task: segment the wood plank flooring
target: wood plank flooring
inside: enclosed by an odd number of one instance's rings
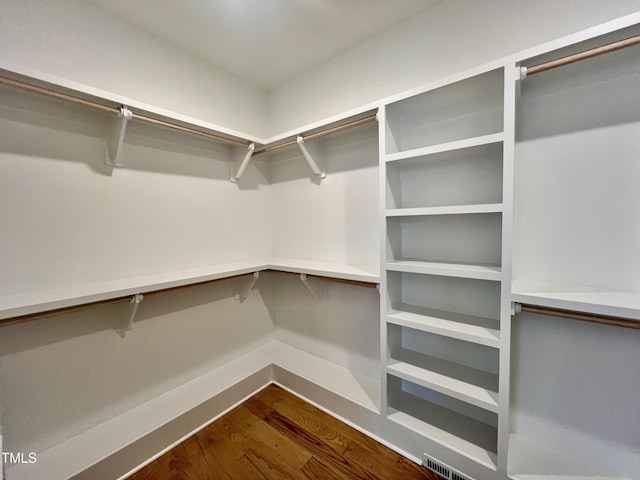
[[[414,463],[275,385],[271,385],[129,478],[129,480],[210,480],[297,479],[442,480],[440,476]]]

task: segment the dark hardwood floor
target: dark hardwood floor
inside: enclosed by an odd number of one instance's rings
[[[301,479],[442,480],[438,475],[416,464],[278,387],[271,385],[132,476],[128,480],[230,479],[237,480],[270,479]]]

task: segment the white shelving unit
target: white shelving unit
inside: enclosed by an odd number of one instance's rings
[[[480,469],[497,470],[499,397],[499,369],[503,200],[503,109],[504,71],[497,68],[386,106],[384,127],[382,186],[385,192],[383,219],[385,226],[382,283],[387,289],[382,295],[381,308],[385,368],[386,412],[390,419],[474,461]]]

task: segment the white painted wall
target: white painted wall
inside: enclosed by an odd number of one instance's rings
[[[308,147],[324,165],[327,175],[321,182],[314,178],[306,161],[297,147],[272,155],[270,171],[272,211],[272,234],[273,256],[345,264],[362,268],[377,274],[379,258],[378,235],[378,156],[377,125],[370,124],[342,134],[338,134],[309,142]]]
[[[529,1],[485,0],[446,0],[406,22],[283,84],[269,92],[269,130],[274,135],[321,120],[444,77],[618,17],[640,10],[640,0],[615,0],[603,2],[597,0]]]
[[[0,266],[0,296],[111,280],[269,256],[271,252],[270,195],[264,166],[250,165],[240,185],[229,182],[231,150],[225,145],[134,123],[128,131],[123,151],[127,168],[110,173],[104,162],[103,136],[107,128],[106,116],[85,109],[2,88],[0,92]],[[41,452],[199,376],[271,339],[274,331],[269,292],[263,283],[241,304],[232,297],[245,284],[236,279],[218,283],[145,299],[139,308],[134,330],[123,339],[114,332],[129,319],[130,305],[125,303],[3,328],[0,338],[0,396],[3,449],[13,452]]]
[[[631,330],[551,317],[519,313],[514,320],[512,374],[512,405],[513,419],[512,428],[515,433],[551,451],[576,459],[577,469],[586,469],[594,478],[596,473],[618,475],[622,478],[636,478],[640,467],[640,414],[637,400],[640,393],[640,373],[637,367],[640,357],[640,332]],[[546,469],[546,465],[537,465],[538,471]]]
[[[128,320],[130,305],[119,304],[32,322],[3,327],[0,342],[0,374],[2,378],[2,390],[0,394],[5,451],[40,453],[177,387],[250,350],[272,338],[274,329],[271,318],[268,285],[259,283],[244,303],[233,300],[233,294],[245,284],[242,279],[230,279],[224,281],[147,298],[140,304],[133,328],[123,339],[114,331]],[[127,431],[118,441],[127,442]]]
[[[131,26],[109,12],[85,2],[75,1],[59,1],[53,2],[29,0],[17,2],[0,1],[0,63],[9,62],[84,84],[228,128],[264,137],[266,129],[266,96],[263,91],[250,85],[227,72]]]
[[[299,149],[295,147],[271,156],[272,229],[273,256],[352,265],[374,273],[379,270],[378,179],[378,133],[376,124],[370,124],[347,132],[311,142],[307,146],[325,168],[327,176],[321,182],[314,178]],[[328,300],[317,301],[299,279],[292,276],[275,275],[274,300],[274,321],[278,340],[347,368],[355,373],[377,379],[379,375],[379,295],[375,289],[337,284],[314,280],[317,288],[327,288]]]
[[[635,206],[640,204],[640,193],[637,187],[640,177],[640,166],[637,161],[640,151],[640,101],[637,92],[640,82],[640,67],[638,63],[638,50],[628,49],[558,69],[529,79],[522,83],[520,105],[518,111],[518,142],[516,148],[516,178],[514,246],[514,279],[547,282],[572,286],[640,292],[640,255],[637,246],[640,241],[640,233]],[[577,244],[580,248],[566,248]]]
[[[328,299],[320,301],[316,300],[300,280],[294,276],[276,274],[274,280],[274,313],[275,339],[346,368],[353,372],[376,380],[379,378],[380,366],[379,296],[376,289],[359,286],[346,285],[313,279],[316,288],[326,288]]]
[[[270,253],[271,208],[266,173],[252,164],[239,186],[230,182],[231,154],[229,147],[217,143],[134,123],[128,130],[123,152],[127,167],[109,174],[104,161],[103,139],[106,116],[2,88],[0,114],[0,213],[3,224],[0,251],[3,273],[0,282],[0,294],[7,295],[58,288],[267,257]]]

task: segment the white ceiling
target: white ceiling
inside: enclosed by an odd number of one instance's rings
[[[121,17],[128,22],[216,65],[260,88],[270,89],[307,70],[322,63],[431,7],[440,0],[147,0],[91,0],[96,4]]]

